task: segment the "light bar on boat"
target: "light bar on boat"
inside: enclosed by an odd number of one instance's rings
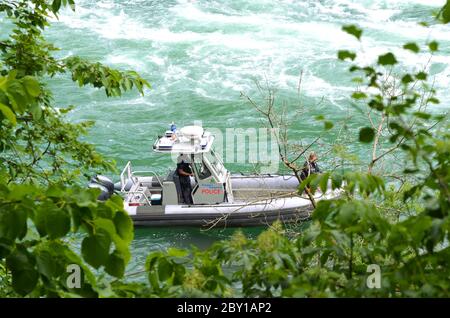
[[[211,133],[206,131],[200,126],[186,126],[176,132],[166,131],[164,136],[159,136],[153,146],[153,150],[156,152],[167,153],[179,153],[192,154],[209,152],[214,141],[214,137]]]

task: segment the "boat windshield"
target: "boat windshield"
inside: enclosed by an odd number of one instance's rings
[[[206,157],[209,162],[215,171],[216,171],[220,178],[222,177],[224,168],[222,163],[221,161],[215,152],[211,149],[211,151],[205,154]]]
[[[195,168],[197,172],[199,179],[202,180],[207,178],[211,176],[211,172],[208,168],[204,163],[203,161],[201,162],[195,162]]]

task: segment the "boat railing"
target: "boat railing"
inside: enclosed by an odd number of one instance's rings
[[[161,187],[162,187],[162,183],[160,178],[159,177],[156,173],[156,172],[150,170],[146,171],[143,170],[139,171],[133,171],[131,172],[131,176],[135,176],[135,174],[150,174],[157,179],[158,182]]]
[[[131,180],[134,182],[131,177],[132,177],[132,174],[131,161],[128,161],[128,162],[124,168],[120,175],[121,187],[121,192],[124,192],[124,188],[125,190],[127,180]],[[125,174],[127,175],[125,178]]]
[[[148,198],[146,194],[142,191],[128,191],[127,194],[126,200],[129,204],[130,202],[130,195],[133,195],[133,199],[135,199],[135,197],[137,194],[141,194],[145,199],[148,205],[151,206],[151,202]]]
[[[125,191],[126,183],[127,185],[127,180],[131,180],[135,185],[135,181],[133,177],[136,177],[136,174],[150,174],[154,177],[155,177],[161,187],[162,187],[162,182],[158,175],[153,171],[133,171],[132,168],[131,162],[129,161],[124,168],[120,175],[121,187],[121,192],[127,192],[129,191]]]

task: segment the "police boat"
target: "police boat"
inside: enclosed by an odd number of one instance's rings
[[[134,171],[131,162],[127,163],[120,175],[120,181],[114,184],[109,178],[99,175],[92,178],[89,187],[103,190],[98,200],[106,200],[114,193],[120,194],[124,200],[124,208],[133,220],[135,226],[192,226],[208,228],[224,227],[264,226],[279,220],[285,223],[298,222],[309,218],[313,209],[311,201],[306,195],[297,193],[299,183],[295,175],[253,175],[231,174],[225,167],[221,158],[213,149],[214,135],[199,126],[186,126],[178,130],[172,124],[172,129],[165,132],[163,136],[159,136],[153,146],[155,152],[188,158],[194,175],[190,177],[192,202],[186,204],[183,199],[180,177],[175,168],[166,175],[159,175],[151,171]],[[332,189],[330,183],[325,193],[317,191],[314,196],[315,201],[330,199],[340,196],[341,189]]]

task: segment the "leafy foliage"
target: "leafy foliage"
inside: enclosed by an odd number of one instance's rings
[[[91,168],[100,169],[113,169],[114,163],[106,161],[94,150],[93,146],[83,142],[79,139],[93,123],[87,122],[72,124],[65,121],[63,115],[72,109],[70,107],[56,108],[52,103],[52,93],[42,84],[41,76],[53,76],[58,73],[70,73],[74,81],[81,85],[92,85],[97,88],[104,87],[107,96],[119,96],[125,91],[135,88],[142,94],[145,87],[149,87],[148,82],[132,71],[118,71],[97,63],[91,63],[77,57],[71,57],[61,60],[54,58],[51,52],[59,50],[43,39],[42,30],[49,25],[48,18],[52,14],[57,16],[58,10],[63,6],[74,6],[74,1],[53,1],[50,5],[47,1],[39,0],[27,1],[16,0],[0,3],[0,12],[5,12],[15,25],[8,39],[0,40],[0,48],[2,63],[0,69],[0,151],[0,164],[9,169],[10,181],[49,182],[51,178],[71,182]]]
[[[413,42],[409,42],[411,43],[406,43],[403,47],[403,48],[411,51],[415,53],[418,53],[420,50],[419,46],[415,43]]]
[[[44,76],[53,76],[58,73],[70,73],[74,81],[81,85],[90,85],[105,89],[107,96],[119,96],[124,92],[136,87],[142,95],[149,84],[136,73],[131,71],[122,72],[97,63],[91,63],[76,57],[59,60],[51,55],[57,48],[46,42],[41,32],[48,24],[48,18],[58,13],[62,6],[74,7],[73,0],[51,1],[36,0],[28,1],[0,1],[0,12],[5,12],[15,26],[8,38],[0,41],[0,176],[0,263],[5,276],[13,288],[9,293],[34,296],[101,296],[105,291],[89,267],[103,270],[114,277],[121,277],[130,258],[129,245],[133,238],[133,229],[131,220],[123,209],[122,198],[114,197],[104,203],[97,202],[98,191],[79,188],[80,177],[90,169],[114,169],[114,163],[106,161],[96,152],[93,146],[79,139],[93,123],[87,122],[72,124],[66,121],[64,116],[72,107],[59,109],[53,105],[52,95],[43,82]],[[67,265],[79,264],[83,276],[81,289],[67,286]],[[71,233],[83,233],[82,258],[73,251],[68,241]]]
[[[64,61],[66,66],[72,73],[72,79],[77,82],[81,86],[88,84],[90,84],[97,88],[105,87],[107,96],[121,96],[123,91],[131,90],[134,86],[142,95],[145,86],[149,87],[148,82],[143,79],[134,71],[121,72],[102,65],[99,63],[91,63],[78,57],[70,57]]]
[[[383,65],[393,65],[398,63],[397,59],[395,57],[392,53],[388,52],[390,53],[383,54],[385,55],[380,55],[378,58],[378,64]]]
[[[58,185],[52,185],[46,189],[28,184],[0,186],[0,239],[1,243],[0,257],[6,260],[6,265],[11,271],[14,290],[22,296],[34,291],[36,295],[57,295],[63,292],[85,295],[98,295],[95,278],[82,259],[73,252],[63,240],[70,231],[78,232],[82,230],[88,235],[83,239],[82,253],[85,262],[95,268],[102,266],[113,275],[119,277],[123,276],[123,270],[109,270],[112,259],[116,268],[124,268],[130,257],[128,246],[132,239],[132,225],[122,208],[122,200],[118,197],[113,197],[104,204],[97,201],[99,190],[86,190],[72,186],[68,188]],[[66,268],[68,264],[77,264],[83,268],[85,286],[80,290],[71,290],[65,286]]]
[[[356,54],[347,50],[342,50],[338,51],[338,57],[340,60],[344,60],[348,59],[353,60],[356,58]]]
[[[359,133],[359,141],[367,143],[373,141],[375,134],[375,132],[373,128],[369,127],[365,127],[361,129]]]
[[[359,40],[360,40],[362,34],[362,30],[356,26],[354,25],[346,25],[342,27],[342,30],[354,36]]]
[[[282,297],[449,297],[450,221],[450,128],[447,117],[426,111],[426,105],[439,103],[426,71],[397,71],[394,82],[384,80],[401,61],[391,51],[379,56],[376,65],[350,64],[349,72],[360,75],[357,90],[351,95],[359,107],[366,107],[381,118],[388,128],[386,138],[390,148],[381,155],[371,159],[370,168],[382,157],[398,151],[403,161],[402,176],[415,175],[410,181],[399,186],[372,171],[335,171],[311,175],[299,185],[299,191],[324,192],[328,186],[343,191],[338,199],[319,201],[308,228],[293,235],[277,223],[253,240],[238,232],[229,240],[218,242],[204,251],[171,249],[149,254],[145,267],[148,283],[129,283],[121,279],[130,258],[129,245],[133,238],[132,222],[123,209],[122,200],[116,195],[104,203],[97,202],[98,190],[85,190],[75,184],[85,170],[113,168],[113,164],[103,160],[91,145],[78,141],[92,123],[71,124],[64,121],[64,114],[71,109],[57,109],[52,103],[51,92],[45,87],[42,77],[68,72],[78,84],[105,88],[107,96],[117,96],[134,87],[141,93],[148,84],[134,72],[122,72],[75,57],[57,61],[51,54],[56,48],[46,42],[41,33],[51,14],[57,15],[62,6],[75,7],[72,0],[0,1],[0,12],[5,12],[16,25],[9,38],[0,42],[1,59],[0,82],[0,296],[123,297],[213,296]],[[79,265],[83,275],[81,288],[73,288],[67,285],[67,267],[70,263]],[[382,279],[380,288],[371,289],[366,286],[369,264],[379,264]],[[373,127],[363,127],[359,132],[359,141],[376,146],[381,133]],[[406,43],[403,48],[415,53],[428,50],[433,55],[438,49],[438,42],[430,41],[425,49],[416,43]],[[81,256],[74,252],[69,243],[71,233],[81,234]],[[338,58],[353,64],[357,56],[354,52],[338,51]],[[112,282],[100,281],[93,268],[120,279]],[[362,32],[357,26],[345,26],[343,30],[361,40]],[[446,24],[448,20],[448,2],[437,16]],[[333,125],[321,117],[326,131]]]
[[[442,7],[437,16],[443,23],[449,23],[450,21],[450,1],[447,0],[445,5]]]

